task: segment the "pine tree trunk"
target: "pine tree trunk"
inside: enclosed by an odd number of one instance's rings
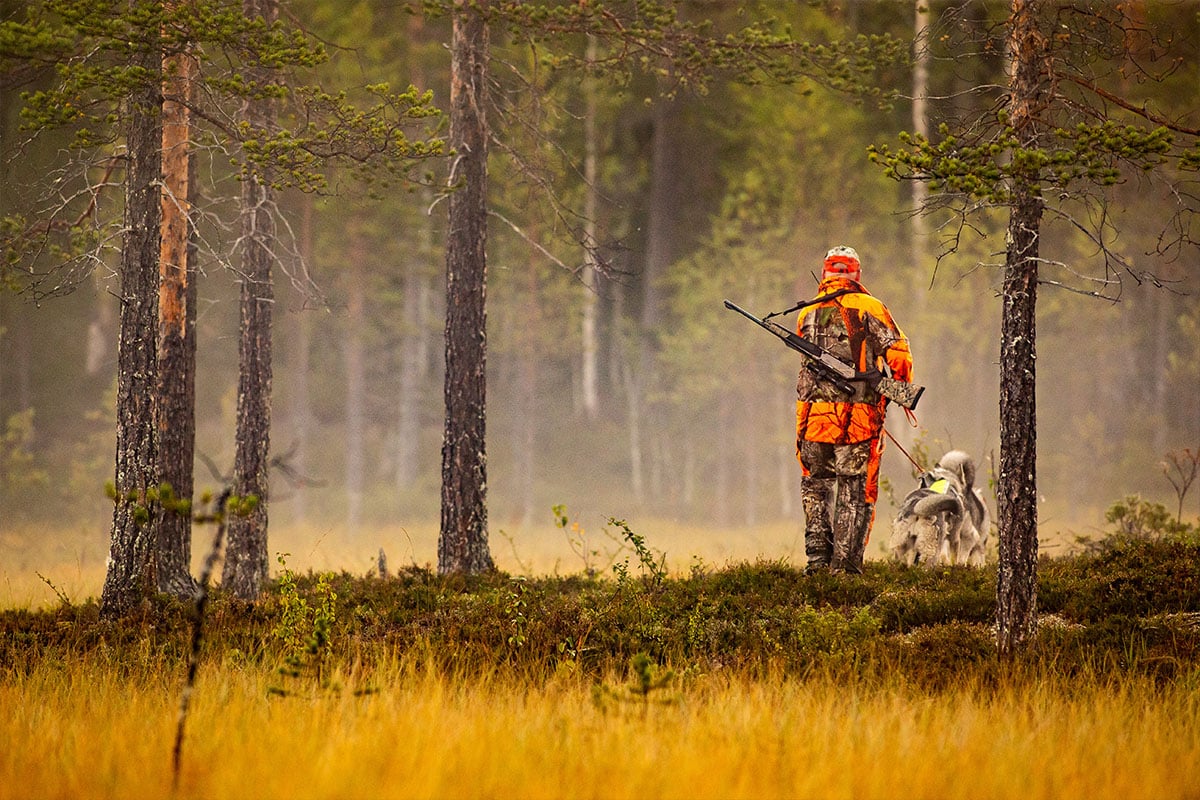
[[[134,57],[137,65],[146,71],[146,84],[132,91],[126,111],[125,233],[120,266],[121,303],[117,363],[115,488],[116,494],[108,566],[101,598],[101,613],[111,617],[127,615],[156,590],[154,555],[160,507],[149,495],[157,486],[158,440],[153,411],[153,397],[157,387],[157,347],[160,216],[161,144],[161,96],[158,77],[161,73],[161,59],[153,46]]]
[[[452,176],[459,188],[450,196],[446,262],[447,274],[445,346],[445,423],[442,456],[441,526],[438,545],[439,573],[476,573],[492,568],[487,529],[486,484],[486,272],[488,128],[486,123],[488,31],[481,12],[463,0],[456,0],[453,21],[450,108],[450,144],[455,152]],[[477,3],[486,8],[486,0]]]
[[[1014,198],[1010,213],[1004,283],[1001,339],[1000,434],[1000,467],[997,485],[999,546],[997,597],[998,646],[1002,654],[1011,655],[1025,648],[1035,632],[1038,540],[1037,521],[1035,364],[1036,354],[1035,312],[1037,291],[1040,225],[1043,211],[1042,201],[1034,192],[1037,175],[1018,176],[1013,180]],[[1044,101],[1045,41],[1037,29],[1038,0],[1012,0],[1010,42],[1013,66],[1011,81],[1011,121],[1022,145],[1034,145],[1038,134],[1038,116]]]
[[[191,498],[194,486],[193,470],[195,438],[195,270],[192,264],[193,237],[190,221],[191,199],[190,114],[187,105],[195,62],[187,53],[167,56],[163,63],[165,76],[163,105],[161,231],[159,272],[157,425],[159,437],[160,478],[181,499]],[[157,554],[158,591],[181,597],[191,597],[197,586],[190,573],[192,524],[190,513],[165,509],[158,533]]]
[[[274,297],[272,271],[275,236],[271,190],[259,177],[249,176],[242,183],[242,275],[240,301],[241,312],[234,495],[241,498],[258,498],[250,512],[231,516],[228,523],[228,545],[222,576],[222,585],[235,596],[249,600],[257,599],[268,576],[268,466],[270,443],[272,365],[271,334]],[[270,129],[274,113],[269,103],[259,100],[245,103],[244,116],[255,129]],[[274,0],[245,0],[243,10],[247,17],[261,16],[270,25],[278,12]],[[259,74],[250,78],[262,80],[267,76]]]

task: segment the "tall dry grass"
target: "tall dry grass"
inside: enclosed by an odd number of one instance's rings
[[[1200,798],[1200,691],[1183,680],[1164,690],[1136,677],[1067,687],[1058,679],[989,691],[973,686],[933,695],[900,685],[867,689],[815,679],[754,680],[718,674],[693,677],[670,691],[672,703],[596,703],[591,683],[568,674],[540,686],[498,677],[469,680],[425,672],[410,659],[394,660],[365,673],[343,676],[343,692],[315,689],[282,699],[267,693],[279,676],[233,657],[203,665],[189,722],[179,798],[768,798],[1088,798]],[[102,650],[69,663],[44,661],[28,675],[0,680],[0,798],[148,798],[170,796],[172,738],[182,673],[159,668],[154,653],[144,653],[141,667],[110,661]],[[369,684],[378,691],[358,696],[349,690]],[[628,676],[614,676],[606,685],[619,689]]]

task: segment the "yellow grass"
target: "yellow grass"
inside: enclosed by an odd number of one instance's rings
[[[868,690],[788,679],[761,681],[704,675],[677,690],[677,702],[669,705],[597,707],[590,684],[569,675],[539,688],[499,678],[472,682],[428,674],[399,662],[380,668],[369,678],[379,692],[366,696],[313,691],[302,697],[268,697],[267,687],[278,681],[269,671],[232,662],[203,665],[188,728],[180,798],[805,798],[1087,798],[1200,798],[1200,694],[1183,684],[1163,691],[1133,679],[1066,692],[1048,685],[990,693],[972,689],[930,696],[902,687]],[[70,665],[43,662],[30,676],[0,680],[0,798],[147,798],[171,796],[171,749],[182,674],[119,669],[95,654]]]

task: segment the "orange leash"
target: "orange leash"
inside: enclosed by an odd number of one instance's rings
[[[925,471],[923,467],[919,464],[916,461],[892,434],[884,426],[883,431],[887,436],[905,456],[917,471],[919,475]]]

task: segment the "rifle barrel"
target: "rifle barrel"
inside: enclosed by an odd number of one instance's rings
[[[850,365],[775,323],[768,323],[725,298],[724,303],[726,308],[740,313],[782,340],[787,346],[811,359],[812,363],[825,371],[826,378],[832,381],[842,390],[852,395],[853,390],[846,381],[863,380],[870,373],[859,373]],[[905,408],[914,410],[925,387],[884,377],[876,381],[876,391]]]

